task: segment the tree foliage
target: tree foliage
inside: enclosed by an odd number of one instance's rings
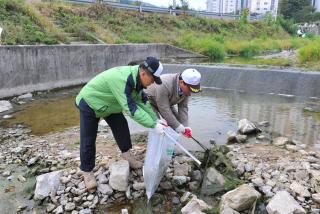
[[[310,0],[281,0],[279,6],[280,14],[282,14],[285,19],[293,19],[295,23],[296,22],[307,22],[320,20],[320,14],[319,12],[315,12],[315,8],[311,5],[310,4]]]

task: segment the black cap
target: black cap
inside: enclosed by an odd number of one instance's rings
[[[147,57],[144,63],[143,64],[147,69],[153,76],[154,80],[156,84],[162,84],[162,83],[160,76],[161,72],[162,74],[163,68],[163,67],[160,61],[157,59],[153,57]]]

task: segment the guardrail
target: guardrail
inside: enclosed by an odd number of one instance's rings
[[[102,1],[100,2],[111,7],[120,9],[133,10],[141,12],[150,12],[175,14],[180,15],[180,14],[197,15],[212,17],[218,18],[239,19],[239,15],[234,14],[230,14],[218,13],[202,11],[188,10],[181,10],[165,8],[158,7],[142,6],[135,6],[133,5],[116,3],[108,1]],[[66,1],[80,3],[85,3],[89,4],[99,2],[95,0],[68,0]]]

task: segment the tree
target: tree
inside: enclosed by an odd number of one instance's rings
[[[189,2],[186,0],[180,0],[181,4],[181,9],[186,11],[187,10],[189,9]]]
[[[296,22],[306,22],[314,20],[315,17],[317,17],[317,15],[313,13],[315,13],[315,8],[310,5],[310,0],[281,0],[279,7],[280,14],[282,14],[285,19],[292,19]]]

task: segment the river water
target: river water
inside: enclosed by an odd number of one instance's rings
[[[219,144],[225,144],[227,136],[226,134],[229,130],[233,131],[237,131],[237,123],[241,118],[246,118],[254,122],[269,121],[270,124],[269,131],[278,135],[283,135],[291,138],[309,146],[320,147],[320,113],[313,113],[304,111],[304,107],[311,107],[316,109],[320,109],[320,101],[295,97],[291,97],[268,94],[251,95],[235,91],[218,90],[205,87],[202,93],[192,95],[189,104],[189,124],[193,131],[194,137],[205,144],[209,146],[209,140],[214,139]],[[80,88],[61,90],[34,96],[34,101],[21,105],[16,105],[12,113],[15,118],[7,120],[2,119],[0,123],[3,127],[18,123],[22,123],[30,127],[33,133],[37,135],[42,135],[54,131],[58,131],[68,127],[79,125],[79,114],[77,109],[74,104],[74,99]],[[189,149],[199,149],[195,144],[191,142],[186,144]]]

